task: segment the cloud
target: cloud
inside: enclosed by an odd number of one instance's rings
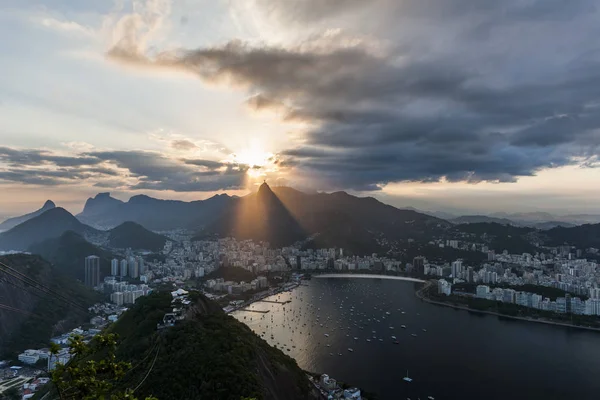
[[[74,21],[66,21],[57,19],[50,17],[43,17],[39,19],[39,23],[43,26],[50,29],[68,34],[77,34],[85,36],[91,37],[95,35],[95,31],[91,28],[80,24]]]
[[[157,152],[143,151],[90,151],[72,154],[68,156],[56,154],[47,150],[0,147],[0,181],[15,182],[32,185],[54,186],[74,184],[86,184],[104,188],[118,188],[122,190],[138,190],[142,189],[161,190],[170,190],[184,192],[224,190],[229,189],[244,189],[246,185],[246,174],[250,167],[243,164],[202,159],[174,159]]]
[[[283,151],[281,164],[295,169],[298,174],[314,178],[329,187],[376,190],[390,182],[417,181],[513,182],[520,177],[533,175],[544,169],[573,164],[589,165],[600,144],[600,119],[596,106],[600,100],[600,59],[591,39],[599,34],[597,5],[591,0],[547,0],[494,2],[462,0],[375,0],[371,2],[332,0],[295,0],[278,2],[252,1],[253,8],[279,29],[303,38],[299,25],[317,26],[303,39],[275,44],[234,41],[221,45],[192,49],[148,50],[144,43],[127,40],[108,49],[108,59],[148,68],[176,70],[197,76],[205,82],[235,87],[251,95],[246,105],[255,110],[274,110],[283,121],[303,122],[306,126],[302,141]],[[334,36],[328,27],[339,26]],[[322,25],[321,37],[314,33]]]
[[[171,147],[177,150],[181,150],[186,151],[191,150],[197,148],[196,144],[188,140],[173,140],[171,143]]]

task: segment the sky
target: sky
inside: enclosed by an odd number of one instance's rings
[[[0,4],[0,149],[0,217],[38,209],[47,198],[75,213],[81,211],[86,198],[105,191],[123,200],[140,193],[160,198],[190,200],[207,198],[217,193],[246,194],[266,179],[271,185],[288,185],[305,190],[343,191],[378,198],[389,204],[465,214],[525,211],[546,211],[558,213],[600,213],[600,150],[600,13],[594,0],[114,0],[3,0]]]

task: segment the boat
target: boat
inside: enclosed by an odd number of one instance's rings
[[[412,335],[410,336],[417,337],[417,334],[413,333],[414,334],[410,334]]]
[[[329,334],[325,333],[324,335],[325,337],[329,337]]]
[[[430,400],[434,400],[436,399],[432,396],[428,396],[428,399]]]
[[[403,329],[406,329],[406,325],[401,325],[402,330]]]
[[[408,376],[408,371],[407,369],[407,373],[406,376],[402,379],[405,381],[409,383],[412,382],[413,379]]]
[[[353,352],[353,349],[352,348],[348,348],[349,353],[350,352]]]
[[[372,341],[368,338],[365,340],[368,342]]]
[[[422,330],[423,332],[427,332],[427,331],[424,327]]]
[[[391,336],[392,339],[396,340],[397,339],[396,336]]]

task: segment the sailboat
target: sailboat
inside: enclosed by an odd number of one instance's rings
[[[411,379],[408,375],[408,371],[407,369],[407,373],[406,376],[402,379],[405,381],[409,383],[412,382],[412,377]]]

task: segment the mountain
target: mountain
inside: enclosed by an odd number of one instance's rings
[[[80,221],[101,229],[109,229],[117,226],[127,221],[133,221],[155,231],[188,228],[199,228],[212,221],[232,202],[233,198],[227,195],[217,195],[205,200],[187,202],[175,200],[165,200],[157,199],[144,195],[133,196],[126,202],[115,199],[108,193],[101,193],[87,200],[83,212],[77,215]]]
[[[545,222],[541,222],[533,224],[532,226],[537,229],[544,230],[548,230],[557,227],[571,228],[577,226],[577,225],[572,223],[559,221],[547,221]]]
[[[109,332],[119,334],[119,344],[116,350],[117,359],[141,366],[126,374],[121,384],[125,388],[138,387],[135,394],[141,398],[152,395],[162,400],[231,399],[253,398],[268,400],[309,400],[319,398],[310,384],[305,373],[298,367],[295,361],[278,349],[270,346],[244,324],[224,313],[218,305],[198,292],[190,292],[191,305],[182,312],[185,318],[174,326],[157,331],[157,324],[161,322],[165,313],[172,313],[171,296],[169,292],[156,292],[140,299],[109,328]]]
[[[465,215],[450,220],[448,221],[457,224],[480,223],[496,223],[504,225],[517,225],[516,223],[508,219],[504,218],[500,218],[492,217],[481,215]]]
[[[546,212],[535,212],[509,213],[500,212],[491,214],[490,216],[498,218],[505,218],[514,221],[539,222],[543,222],[547,221],[556,220],[556,216]]]
[[[63,333],[89,320],[86,308],[102,299],[100,295],[61,273],[58,269],[37,255],[19,254],[0,256],[0,261],[23,274],[47,287],[54,293],[58,293],[70,301],[63,301],[57,296],[36,290],[5,274],[0,271],[0,296],[2,304],[18,309],[19,312],[0,309],[0,359],[7,357],[14,357],[25,349],[47,347],[50,337]]]
[[[459,232],[469,235],[471,240],[473,241],[486,243],[489,248],[497,252],[501,252],[505,250],[512,254],[518,254],[527,253],[534,254],[537,250],[535,243],[537,241],[536,230],[529,227],[520,227],[509,225],[500,224],[493,222],[483,222],[479,223],[458,224],[454,229]]]
[[[47,210],[43,213],[20,224],[7,231],[0,234],[0,250],[26,250],[33,244],[44,241],[44,240],[61,236],[66,231],[70,230],[79,234],[94,233],[94,229],[84,224],[63,208],[58,207]]]
[[[556,227],[544,232],[548,239],[547,245],[558,246],[566,244],[574,246],[581,249],[591,247],[600,248],[600,224],[585,224],[570,228],[560,227]]]
[[[150,250],[156,252],[162,250],[168,238],[150,231],[135,222],[127,221],[109,231],[108,242],[110,247],[117,248],[130,248],[138,250]]]
[[[42,208],[41,208],[36,211],[21,216],[10,218],[6,220],[0,224],[0,232],[9,230],[14,227],[43,213],[48,210],[55,208],[55,203],[48,199],[44,204]]]
[[[90,243],[83,237],[79,234],[73,231],[67,231],[59,237],[44,240],[29,247],[28,251],[34,254],[38,254],[53,264],[54,269],[73,279],[84,280],[84,258],[90,255],[95,255],[100,257],[101,277],[110,275],[110,261],[115,255]]]
[[[383,203],[371,197],[361,198],[342,192],[307,194],[288,187],[270,187],[264,182],[258,192],[239,199],[235,202],[234,207],[209,226],[205,231],[223,236],[231,236],[242,239],[267,240],[276,247],[292,244],[295,241],[311,237],[317,246],[334,247],[343,247],[355,253],[366,253],[380,251],[379,239],[384,238],[390,240],[409,239],[426,239],[448,228],[450,224],[443,220],[410,210],[401,210]]]
[[[213,227],[215,233],[221,236],[231,236],[241,239],[252,239],[256,241],[267,241],[277,248],[304,239],[307,235],[299,224],[267,184],[263,183],[257,192],[237,200],[233,207],[221,216]]]

